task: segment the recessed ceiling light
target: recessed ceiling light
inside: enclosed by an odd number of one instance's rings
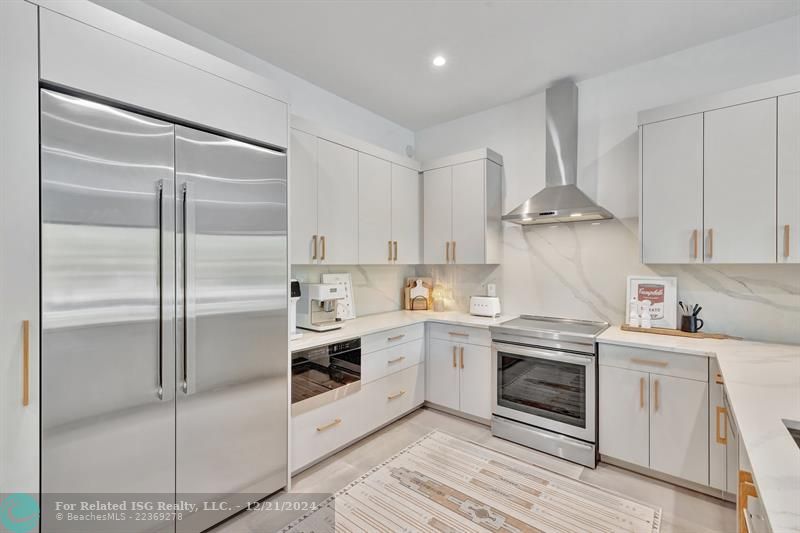
[[[440,67],[445,65],[447,60],[444,56],[438,55],[432,59],[433,66]]]

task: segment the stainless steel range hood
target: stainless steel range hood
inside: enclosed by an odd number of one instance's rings
[[[612,214],[598,205],[577,188],[578,88],[572,80],[560,80],[545,91],[546,104],[546,187],[509,213],[503,216],[502,220],[524,225],[607,219],[613,218]]]

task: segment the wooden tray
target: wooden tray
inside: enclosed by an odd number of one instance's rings
[[[709,333],[700,331],[694,333],[686,332],[676,329],[660,328],[656,327],[648,328],[635,327],[624,324],[619,327],[624,331],[638,332],[681,337],[707,339],[740,339],[740,337],[735,337],[719,333]]]

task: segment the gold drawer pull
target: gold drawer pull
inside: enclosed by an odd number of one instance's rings
[[[645,365],[649,366],[664,367],[668,366],[668,362],[662,361],[651,360],[638,358],[631,358],[630,361],[635,364]]]
[[[406,391],[402,390],[394,394],[392,394],[388,396],[387,397],[388,400],[393,400],[400,397],[404,395]]]
[[[316,430],[317,432],[321,432],[329,429],[336,426],[342,422],[342,418],[336,418],[331,422],[327,424],[317,427]]]
[[[456,355],[457,347],[455,346],[453,346],[452,351],[452,364],[453,368],[456,368]]]
[[[726,445],[728,442],[728,431],[727,414],[728,410],[724,407],[718,406],[716,408],[716,443]],[[724,437],[720,432],[720,428],[722,424],[720,424],[720,418],[722,416],[724,427]]]
[[[464,369],[464,350],[463,345],[460,349],[460,368],[463,369]]]
[[[400,362],[406,359],[406,357],[405,356],[401,356],[394,359],[388,361],[388,364],[392,364]]]
[[[715,376],[715,383],[718,384],[724,384],[724,381],[722,376],[721,373],[717,373]]]
[[[399,334],[401,335],[391,336],[393,337],[388,337],[387,341],[389,342],[393,342],[394,341],[399,340],[405,337],[405,334]]]
[[[23,389],[22,402],[23,406],[28,406],[30,402],[29,384],[30,380],[29,374],[30,372],[29,364],[30,354],[30,345],[29,341],[30,335],[30,324],[29,320],[22,320],[23,330]]]
[[[452,331],[451,331],[447,333],[452,336],[467,337],[469,337],[469,334],[467,333]]]

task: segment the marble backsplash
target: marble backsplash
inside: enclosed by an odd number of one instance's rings
[[[302,281],[319,281],[321,274],[327,272],[351,272],[353,279],[356,308],[358,316],[402,309],[402,286],[407,276],[430,276],[443,290],[446,310],[468,311],[470,295],[485,294],[487,283],[496,283],[504,314],[533,314],[605,321],[615,324],[623,324],[626,314],[626,284],[628,275],[677,276],[679,299],[704,306],[701,316],[706,322],[705,330],[726,333],[754,340],[800,344],[800,265],[641,265],[639,256],[638,222],[635,218],[544,226],[504,225],[504,256],[502,265],[338,266],[293,265],[293,276]]]

